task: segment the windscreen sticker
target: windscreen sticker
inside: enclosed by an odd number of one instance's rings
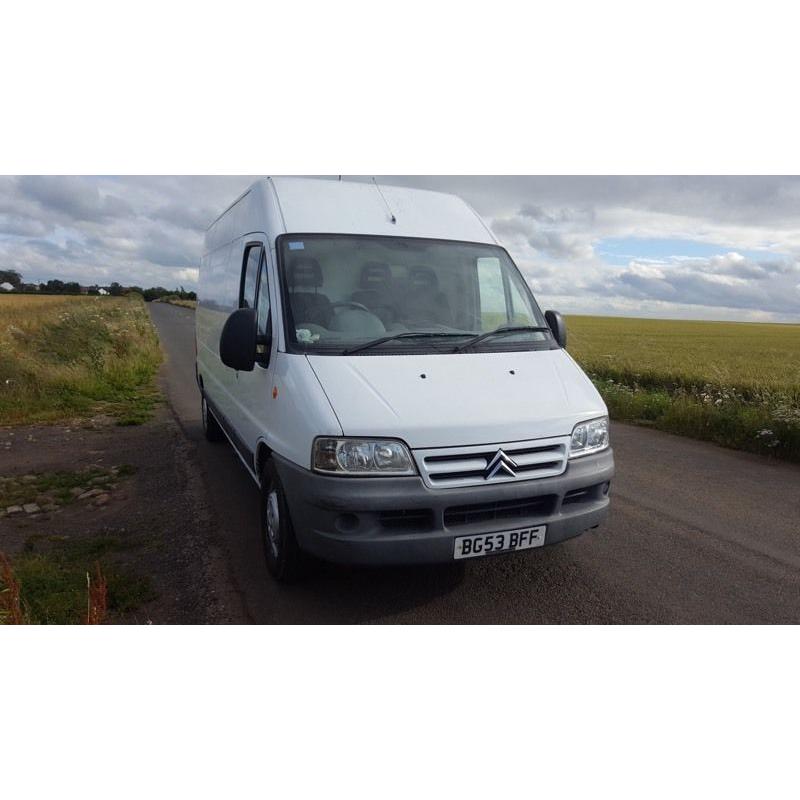
[[[290,250],[304,250],[304,243],[302,242],[289,242],[289,246],[288,244]]]

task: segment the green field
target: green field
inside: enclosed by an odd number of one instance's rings
[[[8,425],[58,421],[104,414],[114,417],[120,424],[136,424],[148,418],[158,397],[153,378],[162,359],[158,340],[141,297],[91,297],[7,295],[0,297],[0,424]]]
[[[572,316],[568,319],[569,351],[592,377],[608,404],[612,417],[730,446],[800,462],[800,325],[728,323]]]

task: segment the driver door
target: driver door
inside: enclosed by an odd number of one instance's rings
[[[257,360],[253,372],[237,372],[237,394],[240,404],[240,434],[247,452],[242,454],[254,470],[254,456],[260,439],[268,439],[271,420],[272,389],[274,384],[274,367],[277,338],[274,334],[269,263],[269,251],[263,237],[253,238],[245,244],[243,259],[242,290],[240,297],[240,307],[247,307],[256,309],[258,335],[256,351]]]

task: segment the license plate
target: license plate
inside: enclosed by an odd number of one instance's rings
[[[491,554],[536,548],[544,544],[545,539],[546,525],[487,534],[459,537],[455,539],[454,548],[454,560],[485,556]]]

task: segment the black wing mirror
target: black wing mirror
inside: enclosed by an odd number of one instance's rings
[[[561,348],[566,348],[567,342],[567,334],[565,321],[559,312],[551,310],[545,311],[545,319],[556,341]]]
[[[255,309],[243,308],[232,313],[227,320],[221,333],[219,349],[222,362],[231,369],[248,372],[253,371],[256,361],[256,337],[257,333],[256,314]]]

